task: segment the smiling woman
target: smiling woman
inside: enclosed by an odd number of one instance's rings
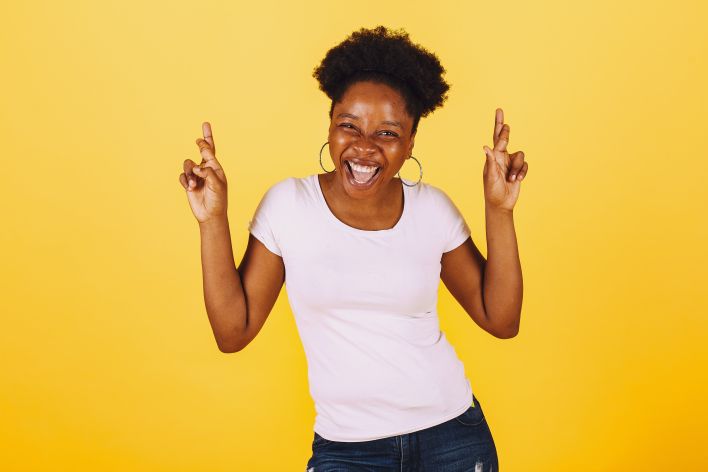
[[[312,451],[307,470],[413,470],[498,470],[498,458],[491,431],[462,364],[438,323],[437,296],[440,279],[476,324],[497,338],[512,338],[518,330],[522,291],[520,267],[511,213],[527,168],[521,152],[508,154],[509,129],[499,108],[495,114],[494,149],[488,149],[483,175],[490,261],[483,257],[472,240],[469,225],[445,191],[421,180],[414,182],[396,177],[404,163],[412,156],[419,120],[444,103],[449,87],[442,77],[444,70],[436,56],[410,40],[407,33],[379,27],[355,31],[346,40],[329,50],[313,74],[330,99],[328,139],[319,152],[328,146],[334,169],[325,173],[280,179],[267,190],[249,223],[250,238],[240,266],[234,271],[226,212],[226,177],[214,154],[214,140],[209,123],[203,123],[204,139],[197,140],[203,160],[200,166],[185,160],[185,172],[180,177],[201,230],[205,302],[219,350],[232,353],[244,349],[261,330],[284,284],[307,359],[310,390],[316,410]]]
[[[345,217],[362,225],[373,222],[379,217],[396,220],[402,206],[401,180],[393,178],[411,156],[419,120],[444,103],[449,86],[441,76],[445,71],[436,56],[423,48],[412,43],[405,31],[392,31],[380,26],[373,29],[362,29],[353,33],[343,42],[329,50],[319,66],[314,71],[313,76],[318,80],[320,89],[332,100],[329,112],[330,126],[328,139],[329,149],[335,168],[323,176],[322,185],[333,209],[350,207]]]

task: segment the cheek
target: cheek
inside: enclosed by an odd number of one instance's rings
[[[340,133],[335,133],[329,137],[328,141],[330,145],[328,145],[331,156],[337,161],[341,155],[351,144],[352,140],[348,137],[344,136]]]
[[[407,157],[406,152],[406,147],[400,142],[388,142],[384,143],[380,143],[380,147],[383,153],[387,160],[391,163],[397,162],[403,160]]]
[[[344,136],[339,135],[341,134],[337,134],[329,138],[330,146],[331,146],[342,149],[347,147],[349,144],[351,140]]]

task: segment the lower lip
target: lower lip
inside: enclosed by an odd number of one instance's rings
[[[349,164],[343,163],[346,170],[347,179],[352,186],[358,189],[366,189],[372,187],[378,179],[383,169],[380,167],[375,171],[375,175],[368,182],[364,183],[360,183],[355,180],[350,168]]]

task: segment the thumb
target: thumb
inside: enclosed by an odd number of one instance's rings
[[[206,180],[206,182],[210,184],[213,190],[214,186],[219,184],[220,182],[213,168],[207,166],[203,167],[197,165],[192,168],[193,172],[198,176]]]
[[[486,159],[485,164],[483,170],[483,175],[490,174],[495,177],[499,174],[497,163],[493,153],[492,149],[491,149],[485,145],[483,147],[484,153],[485,151]]]
[[[491,151],[487,146],[483,146],[483,150],[485,153],[486,158],[484,168],[484,172],[486,173],[493,164],[493,159],[494,161],[493,155]]]

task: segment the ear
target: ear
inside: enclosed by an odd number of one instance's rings
[[[407,153],[409,157],[412,153],[414,146],[416,133],[417,131],[411,135],[411,136]]]

